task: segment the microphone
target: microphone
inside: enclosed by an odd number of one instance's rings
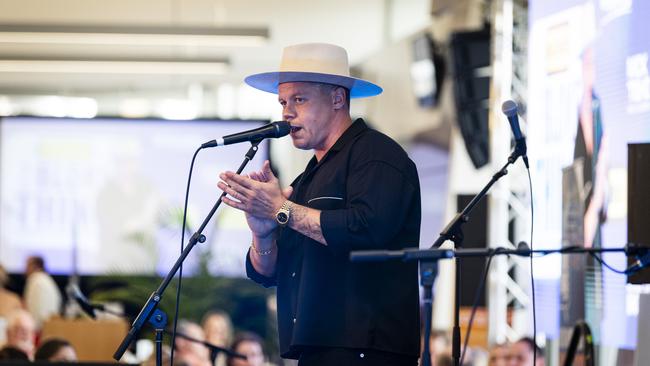
[[[96,319],[95,308],[83,294],[77,284],[69,284],[66,289],[67,295],[75,300],[81,308],[83,312],[90,316],[91,318]]]
[[[506,100],[502,105],[502,111],[508,119],[516,142],[515,149],[515,153],[520,157],[521,155],[527,169],[529,168],[527,153],[526,141],[520,129],[517,112],[518,108],[517,104],[511,100]]]
[[[253,142],[256,141],[260,141],[266,138],[277,138],[285,136],[290,133],[290,126],[288,122],[284,121],[276,121],[255,129],[228,135],[218,139],[207,142],[201,145],[201,148],[215,147],[249,141]]]

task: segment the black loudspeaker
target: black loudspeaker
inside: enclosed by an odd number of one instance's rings
[[[489,163],[489,139],[488,120],[490,80],[491,70],[490,33],[489,29],[478,31],[453,33],[450,43],[453,63],[454,87],[457,119],[468,153],[473,164],[477,169]]]
[[[627,219],[628,233],[628,242],[650,248],[650,188],[650,143],[640,143],[638,144],[628,144],[628,199],[627,203],[628,211]],[[628,283],[637,284],[645,284],[650,283],[650,266],[628,277]],[[637,259],[633,256],[628,257],[628,264],[632,264]]]
[[[470,216],[470,220],[462,226],[464,238],[461,247],[464,248],[486,248],[487,241],[488,206],[487,204],[489,196],[485,196],[474,208]],[[482,278],[486,262],[486,258],[474,257],[462,258],[461,265],[461,298],[460,302],[461,306],[472,306],[476,295],[477,288]],[[459,212],[470,202],[474,195],[457,195],[457,212]],[[479,296],[478,306],[486,306],[485,296],[487,289],[487,283],[485,283],[483,290]]]

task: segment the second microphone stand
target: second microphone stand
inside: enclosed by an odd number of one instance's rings
[[[514,163],[523,153],[518,144],[503,167],[493,175],[491,179],[479,193],[473,197],[473,198],[461,212],[457,214],[447,226],[443,229],[438,238],[430,248],[439,248],[445,241],[449,240],[453,242],[456,249],[461,248],[463,239],[462,225],[469,221],[469,215],[478,203],[487,193],[492,186],[502,177],[506,175],[508,166]],[[460,348],[461,340],[460,325],[461,261],[457,258],[455,262],[455,280],[454,311],[454,323],[452,333],[452,355],[455,366],[460,366]],[[421,283],[424,288],[424,298],[426,315],[425,318],[425,337],[428,336],[427,330],[430,326],[432,316],[430,307],[432,300],[432,288],[437,272],[437,260],[422,260],[420,264]],[[427,345],[425,345],[425,353],[423,356],[423,364],[428,366],[430,363],[429,354]]]

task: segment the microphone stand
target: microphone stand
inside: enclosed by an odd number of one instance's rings
[[[424,298],[426,315],[424,348],[421,366],[431,366],[429,341],[431,321],[432,286],[437,272],[437,261],[441,259],[457,258],[456,264],[462,257],[489,257],[495,255],[507,255],[530,256],[537,254],[545,255],[554,253],[567,254],[587,253],[624,252],[628,255],[646,254],[647,248],[627,244],[624,248],[594,248],[568,247],[557,249],[543,249],[539,250],[494,248],[482,249],[441,249],[433,248],[422,250],[414,248],[394,251],[382,250],[354,251],[350,253],[350,261],[355,262],[386,261],[391,260],[412,261],[419,261],[422,275],[421,284],[425,287]],[[454,339],[452,351],[454,355],[460,355],[460,332],[458,328],[453,335],[459,339]],[[459,310],[458,298],[456,298],[455,311]],[[459,358],[453,358],[457,366],[460,362]],[[459,281],[456,285],[456,295],[458,296]],[[457,281],[459,276],[457,271]],[[456,328],[459,323],[455,323]]]
[[[226,193],[224,192],[220,196],[196,232],[191,236],[187,245],[169,272],[155,291],[150,296],[134,321],[129,331],[115,352],[113,358],[117,361],[119,361],[128,347],[140,332],[143,325],[147,322],[151,323],[156,331],[156,365],[161,366],[162,350],[162,336],[167,318],[166,314],[161,310],[157,308],[164,292],[187,256],[193,248],[198,242],[203,243],[206,239],[202,232],[220,205]],[[248,163],[255,155],[258,149],[258,145],[262,140],[251,141],[251,146],[236,173],[240,174]]]
[[[476,195],[472,199],[462,211],[455,216],[439,235],[438,239],[433,244],[430,248],[439,248],[445,241],[450,240],[453,242],[456,249],[461,248],[463,239],[462,225],[469,221],[469,216],[472,211],[478,202],[486,195],[489,190],[499,179],[507,174],[507,167],[515,162],[518,157],[525,155],[524,145],[517,143],[514,150],[503,167],[493,175],[491,179],[480,192]],[[432,320],[432,288],[437,272],[435,260],[433,261],[420,261],[420,268],[421,284],[424,288],[425,318],[425,338],[430,330],[430,324]],[[452,355],[455,366],[460,366],[460,344],[461,340],[460,333],[460,302],[461,264],[460,260],[456,260],[455,276],[454,315],[454,322],[452,336]],[[430,366],[430,348],[427,340],[424,346],[423,361],[423,365]]]

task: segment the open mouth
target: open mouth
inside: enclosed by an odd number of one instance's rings
[[[291,130],[290,131],[291,133],[295,133],[302,129],[302,127],[296,126],[291,126]]]

